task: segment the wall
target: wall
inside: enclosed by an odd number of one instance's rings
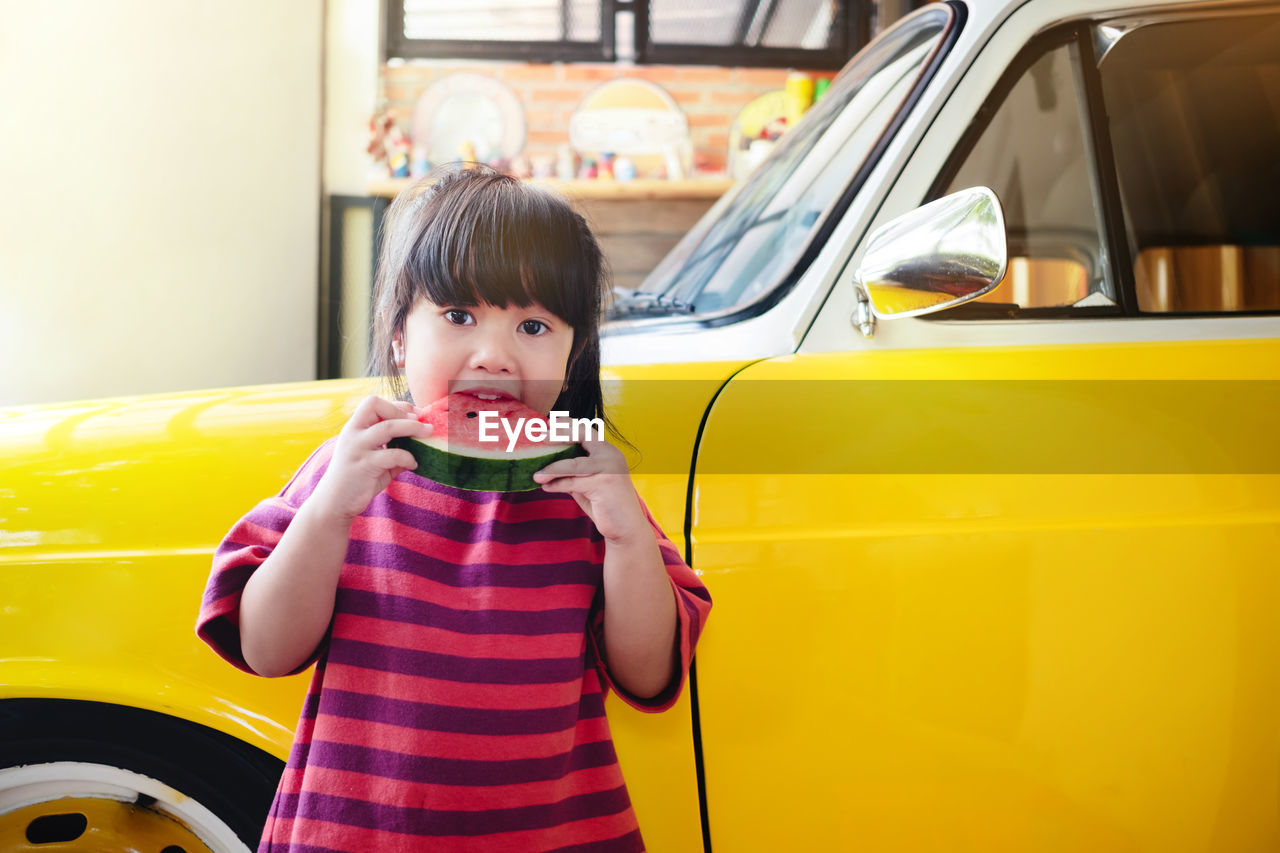
[[[732,68],[705,66],[618,65],[593,63],[563,64],[455,62],[426,59],[382,65],[382,98],[402,129],[409,134],[415,101],[431,83],[451,73],[464,71],[489,75],[502,81],[515,92],[524,109],[527,128],[525,158],[555,157],[557,146],[568,141],[569,119],[583,97],[595,86],[618,77],[640,78],[657,84],[669,93],[688,118],[696,165],[703,172],[717,172],[725,169],[731,123],[739,110],[760,95],[784,88],[788,69]],[[834,72],[810,72],[812,76],[832,77]]]
[[[310,378],[314,375],[319,214],[323,7],[305,0],[267,3],[245,0],[160,3],[150,0],[65,0],[56,4],[0,0],[0,187],[0,405]]]

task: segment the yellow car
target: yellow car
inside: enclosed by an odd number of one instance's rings
[[[617,298],[605,342],[610,412],[639,451],[635,482],[717,601],[686,694],[670,713],[644,717],[614,702],[608,710],[641,826],[651,851],[1271,851],[1280,847],[1280,361],[1280,14],[1276,3],[1011,0],[927,4],[866,47],[764,163],[711,210],[637,292]],[[373,386],[364,380],[211,391],[0,411],[0,849],[241,851],[255,844],[289,744],[307,677],[264,681],[234,671],[194,638],[193,621],[214,544],[257,498],[273,492]]]

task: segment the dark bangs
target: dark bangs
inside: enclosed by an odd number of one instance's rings
[[[584,221],[561,198],[497,172],[458,170],[445,175],[430,188],[411,217],[421,226],[404,268],[409,288],[437,305],[473,305],[486,302],[502,309],[511,304],[525,308],[536,301],[575,328],[591,325],[600,308],[600,257],[594,241],[584,245],[583,235],[590,235]]]

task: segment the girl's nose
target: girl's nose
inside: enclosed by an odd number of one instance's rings
[[[469,365],[471,369],[497,373],[509,373],[516,367],[509,340],[496,329],[476,336],[476,346],[472,354]]]

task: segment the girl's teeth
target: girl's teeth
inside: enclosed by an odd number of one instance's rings
[[[480,399],[488,401],[493,401],[499,399],[497,395],[480,394],[475,395]]]

